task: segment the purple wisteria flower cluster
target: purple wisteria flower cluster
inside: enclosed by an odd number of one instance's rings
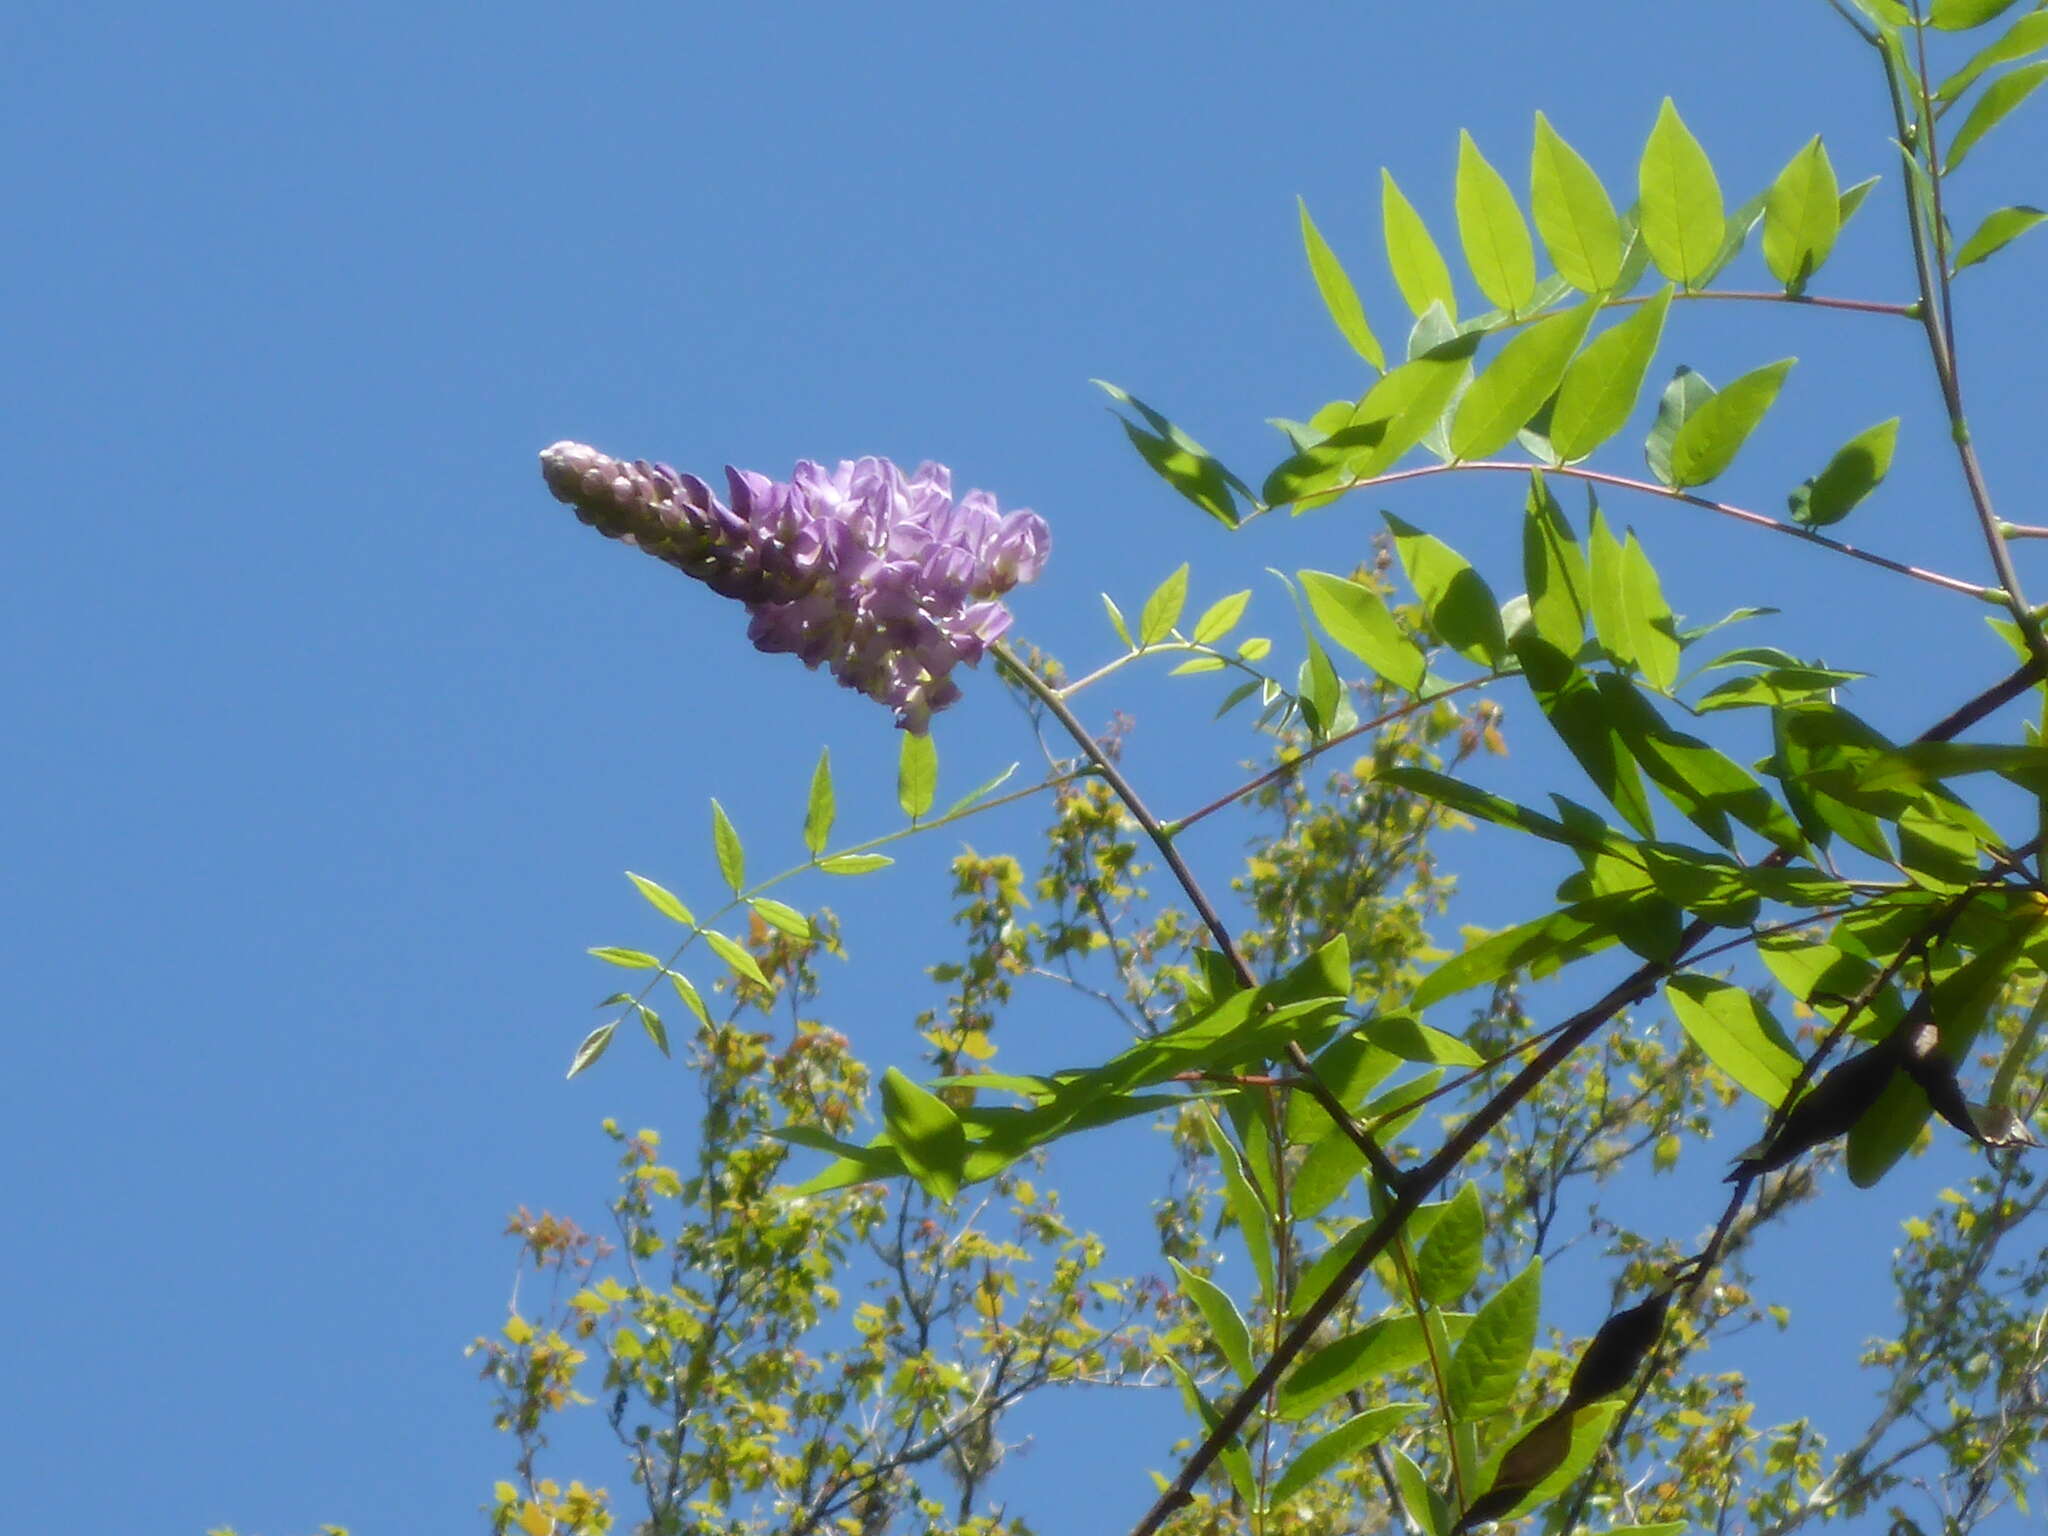
[[[893,708],[899,727],[924,735],[931,715],[961,696],[951,671],[960,663],[974,664],[1012,622],[1001,596],[1041,571],[1050,545],[1046,522],[1028,510],[1001,514],[993,497],[976,489],[955,502],[948,468],[927,462],[907,477],[886,458],[842,461],[835,472],[801,461],[787,483],[728,467],[729,506],[703,481],[658,462],[616,460],[586,445],[563,441],[541,452],[542,471],[550,490],[586,523],[665,561],[748,608],[750,641],[763,652],[792,652],[813,668],[826,664],[839,682]]]

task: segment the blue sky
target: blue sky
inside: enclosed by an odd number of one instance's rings
[[[720,794],[764,864],[795,853],[804,781],[829,741],[847,829],[891,826],[895,737],[876,708],[746,644],[735,615],[670,572],[583,532],[539,485],[535,451],[563,436],[712,473],[727,460],[782,475],[797,457],[932,457],[1053,524],[1053,565],[1017,602],[1022,633],[1082,666],[1110,654],[1097,591],[1134,603],[1183,558],[1198,601],[1251,585],[1268,633],[1290,628],[1265,566],[1342,568],[1366,549],[1378,502],[1226,535],[1149,475],[1087,380],[1108,377],[1158,404],[1255,481],[1281,455],[1266,416],[1300,416],[1365,382],[1306,279],[1292,203],[1305,196],[1389,337],[1400,306],[1377,258],[1378,167],[1389,165],[1444,238],[1460,126],[1520,183],[1538,106],[1620,190],[1664,93],[1674,94],[1735,201],[1820,130],[1846,183],[1888,166],[1881,101],[1863,56],[1821,4],[1514,6],[938,5],[161,7],[24,0],[6,20],[11,356],[3,405],[18,489],[5,626],[10,912],[0,950],[17,1039],[3,1098],[19,1255],[5,1283],[15,1327],[10,1518],[22,1529],[460,1529],[510,1461],[460,1346],[501,1318],[514,1258],[496,1231],[516,1204],[597,1213],[609,1180],[599,1118],[682,1127],[684,1078],[635,1044],[572,1085],[560,1071],[607,981],[582,946],[645,941],[650,921],[620,870],[711,890],[705,799]],[[1705,304],[1674,315],[1663,355],[1721,379],[1791,351],[1807,356],[1782,407],[1716,494],[1770,511],[1850,433],[1895,412],[1908,418],[1894,481],[1848,530],[1874,548],[1988,580],[1943,444],[1916,331],[1887,320]],[[1696,618],[1755,602],[1798,611],[1755,637],[1882,673],[1861,704],[1888,729],[1919,727],[2003,666],[1971,605],[1699,514],[1615,500]],[[2009,517],[2041,522],[2039,264],[2025,244],[1967,275],[1962,337],[1987,469]],[[907,1022],[941,930],[943,845],[910,856],[851,927],[837,1020],[879,1061],[913,1056]],[[1130,771],[1171,811],[1228,788],[1244,742],[1205,728],[1207,689],[1147,675],[1088,698],[1138,715]],[[1520,488],[1507,480],[1435,480],[1385,498],[1513,587]],[[986,676],[937,729],[948,784],[963,789],[1035,748]],[[2038,195],[2043,120],[2022,114],[1972,158],[1958,221]],[[1853,224],[1821,290],[1903,299],[1900,227],[1889,185]],[[1467,922],[1530,916],[1562,870],[1462,858]],[[1135,1516],[1162,1448],[1147,1444],[1083,1469]],[[1887,1188],[1843,1224],[1880,1267],[1895,1215]],[[1510,713],[1515,773],[1557,769],[1527,709]],[[1240,833],[1219,826],[1189,852],[1223,880]],[[1842,1361],[1856,1340],[1819,1331],[1815,1361]]]

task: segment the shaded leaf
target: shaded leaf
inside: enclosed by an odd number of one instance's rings
[[[572,1078],[588,1068],[602,1056],[610,1044],[616,1029],[616,1022],[608,1022],[589,1032],[579,1046],[565,1076]]]
[[[1150,427],[1148,431],[1121,417],[1122,426],[1142,458],[1172,487],[1228,527],[1237,527],[1240,517],[1234,493],[1250,498],[1250,491],[1200,444],[1160,413],[1116,385],[1098,379],[1093,381],[1115,400],[1137,411]]]
[[[1899,421],[1896,416],[1864,430],[1837,451],[1820,474],[1805,481],[1787,500],[1794,520],[1809,527],[1827,526],[1842,519],[1886,477],[1892,459]]]
[[[1295,1498],[1312,1488],[1327,1472],[1354,1461],[1421,1409],[1419,1404],[1391,1403],[1358,1413],[1304,1448],[1273,1483],[1266,1506],[1273,1511],[1282,1510]]]

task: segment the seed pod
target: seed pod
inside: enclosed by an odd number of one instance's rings
[[[1940,1030],[1931,1020],[1909,1021],[1902,1028],[1901,1067],[1924,1092],[1935,1112],[1971,1139],[1985,1141],[1960,1087],[1954,1064],[1940,1048]]]
[[[1630,1384],[1660,1336],[1672,1293],[1666,1289],[1606,1319],[1588,1344],[1575,1369],[1565,1399],[1566,1406],[1574,1408],[1622,1390]]]
[[[1554,1411],[1522,1435],[1503,1456],[1489,1489],[1471,1502],[1453,1528],[1452,1536],[1460,1536],[1473,1526],[1504,1517],[1561,1464],[1571,1448],[1574,1412],[1569,1402]]]
[[[1901,1064],[1896,1035],[1847,1059],[1830,1071],[1797,1103],[1768,1142],[1740,1158],[1726,1181],[1735,1182],[1779,1169],[1810,1149],[1845,1134],[1884,1091]]]

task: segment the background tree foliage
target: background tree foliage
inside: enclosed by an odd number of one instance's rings
[[[812,781],[801,865],[749,884],[741,836],[714,802],[713,842],[732,897],[705,919],[653,880],[634,882],[684,937],[670,950],[600,949],[599,958],[645,977],[574,1057],[587,1070],[627,1023],[683,1058],[704,1105],[681,1150],[611,1125],[621,1171],[608,1235],[522,1210],[511,1224],[529,1266],[507,1324],[473,1346],[519,1454],[491,1504],[495,1529],[531,1532],[1020,1532],[1043,1527],[1001,1467],[1018,1405],[1055,1392],[1177,1391],[1188,1429],[1137,1531],[1301,1533],[1397,1528],[1779,1533],[1843,1519],[1904,1532],[1967,1532],[2037,1492],[2048,1277],[2029,1122],[2040,1101],[2048,758],[2028,709],[2048,674],[2048,645],[2007,546],[2048,531],[2001,517],[1970,442],[1952,284],[2047,216],[2019,205],[1952,223],[1965,157],[2048,77],[2048,10],[2000,0],[1835,4],[1895,117],[1885,174],[1844,188],[1820,140],[1794,146],[1774,182],[1731,208],[1708,156],[1668,100],[1619,194],[1539,114],[1520,191],[1467,135],[1458,146],[1455,249],[1484,307],[1464,315],[1447,254],[1388,171],[1381,186],[1388,271],[1412,314],[1404,345],[1382,339],[1340,257],[1301,210],[1312,279],[1374,381],[1296,422],[1256,491],[1155,408],[1112,386],[1135,448],[1173,488],[1227,527],[1439,473],[1522,485],[1523,566],[1487,573],[1391,512],[1366,566],[1283,578],[1303,622],[1303,660],[1283,672],[1267,637],[1239,638],[1248,592],[1192,609],[1183,565],[1131,617],[1107,604],[1119,651],[1082,676],[1027,648],[996,650],[1049,763],[1036,784],[992,783],[937,813],[938,749],[905,736],[897,833],[838,846],[829,758]],[[1850,545],[1831,533],[1886,476],[1898,418],[1826,448],[1780,519],[1706,495],[1768,412],[1799,395],[1792,359],[1765,360],[1722,386],[1655,361],[1709,299],[1833,310],[1839,324],[1917,326],[1956,451],[1959,492],[1940,547],[1988,555],[1992,586]],[[1648,551],[1595,497],[1650,496],[1815,544],[2000,611],[1914,740],[1889,741],[1845,704],[1882,682],[1722,633],[1673,615]],[[1872,1404],[1862,1433],[1830,1443],[1805,1420],[1763,1423],[1714,1344],[1788,1321],[1748,1262],[1754,1235],[1939,1138],[1976,1142],[1979,1170],[1909,1224],[1894,1262],[1900,1332],[1868,1348]],[[921,1063],[875,1077],[830,1025],[823,960],[841,953],[836,919],[767,894],[883,868],[882,846],[1025,800],[1045,808],[1041,843],[953,862],[958,952],[929,971],[942,996],[914,1015]],[[1072,701],[1127,665],[1193,679],[1250,721],[1260,761],[1236,791],[1173,820],[1157,817]],[[1156,1257],[1075,1229],[1052,1185],[1118,1120],[1160,1125],[1171,1151],[1113,1176],[1156,1188]],[[1484,832],[1548,844],[1562,879],[1520,925],[1446,946],[1447,859]],[[1118,1020],[1125,1039],[1105,1060],[1046,1076],[1006,1072],[1003,1014],[1024,987],[1058,987]],[[1816,292],[1829,254],[1884,210],[1905,220],[1912,258],[1900,300]],[[1522,730],[1555,732],[1584,777],[1506,797],[1477,783],[1505,747],[1503,700]],[[1182,830],[1234,806],[1256,828],[1220,905],[1175,846]],[[617,1447],[565,1483],[549,1441],[568,1416],[607,1424]],[[1544,1266],[1575,1245],[1604,1258],[1602,1295],[1547,1293]],[[1639,472],[1616,440],[1649,390],[1658,401]],[[1757,249],[1775,287],[1719,286],[1744,248]],[[1620,1178],[1667,1180],[1647,1223]]]

